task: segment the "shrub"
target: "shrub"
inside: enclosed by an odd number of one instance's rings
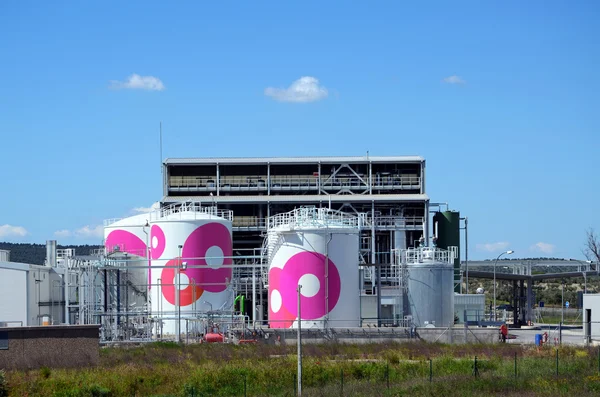
[[[44,366],[40,368],[40,375],[43,379],[47,379],[50,377],[51,373],[51,372],[50,368]]]
[[[4,397],[8,396],[8,386],[4,370],[0,369],[0,397]]]

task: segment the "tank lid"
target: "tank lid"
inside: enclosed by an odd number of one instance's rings
[[[268,218],[268,228],[271,229],[279,227],[302,228],[317,228],[338,227],[359,229],[361,223],[359,217],[354,216],[341,212],[336,211],[326,208],[319,208],[312,206],[303,206],[292,211],[275,215]]]

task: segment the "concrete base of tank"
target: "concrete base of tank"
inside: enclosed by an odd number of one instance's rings
[[[354,328],[314,329],[302,330],[302,343],[325,343],[333,341],[344,343],[381,343],[395,341],[420,341],[446,343],[499,343],[498,330],[489,328],[467,328],[462,327],[444,328],[424,328],[384,327],[378,328]],[[265,333],[264,343],[296,344],[297,338],[297,329],[270,329],[264,328],[260,331]]]

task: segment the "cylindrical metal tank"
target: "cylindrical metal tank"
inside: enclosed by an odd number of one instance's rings
[[[453,265],[451,252],[435,248],[423,247],[422,248],[406,250],[405,263],[408,272],[407,289],[410,314],[414,324],[419,327],[430,325],[438,327],[447,327],[454,324],[454,298],[453,275]]]
[[[56,267],[57,263],[57,241],[55,240],[47,240],[46,245],[46,266],[52,267]]]
[[[131,256],[131,259],[124,262],[126,266],[133,266],[135,260],[135,268],[126,270],[129,278],[129,283],[135,283],[138,289],[147,291],[146,295],[148,294],[151,286],[150,279],[150,260],[147,246],[149,239],[150,228],[149,225],[150,214],[146,213],[120,219],[104,220],[104,240],[105,254],[110,258],[125,253]],[[149,266],[144,268],[138,260],[142,258],[147,258],[143,261]],[[146,296],[147,305],[148,307],[148,296]],[[135,308],[140,310],[140,305]]]
[[[0,250],[0,262],[10,262],[10,251],[8,250]]]
[[[162,333],[167,334],[177,334],[177,318],[181,319],[179,333],[185,332],[186,320],[195,318],[208,311],[230,311],[233,307],[233,292],[231,287],[232,273],[232,211],[218,211],[213,207],[202,207],[197,203],[187,203],[180,205],[172,206],[151,214],[150,247],[152,262],[152,315],[164,319]],[[188,330],[192,329],[195,323],[188,323]]]
[[[270,217],[266,248],[269,255],[268,295],[269,307],[269,324],[271,328],[296,328],[298,324],[298,301],[297,286],[302,284],[301,309],[302,328],[317,328],[356,327],[360,325],[359,256],[359,227],[358,218],[323,208],[303,207],[291,212]]]
[[[460,220],[460,213],[457,211],[446,211],[442,212],[438,212],[433,216],[434,232],[434,237],[437,237],[436,244],[439,248],[447,250],[451,247],[457,247],[457,254],[454,263],[454,280],[456,284],[456,292],[460,292]]]
[[[113,252],[124,252],[141,257],[147,257],[147,246],[149,235],[149,222],[150,214],[145,213],[121,219],[106,220],[104,223],[104,235],[106,254]]]

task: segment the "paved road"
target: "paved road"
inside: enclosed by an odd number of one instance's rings
[[[530,330],[510,329],[509,334],[517,337],[514,339],[508,339],[506,343],[525,344],[535,344],[535,335],[538,334],[548,333],[548,344],[553,344],[558,343],[559,334],[557,329],[543,330]],[[583,336],[583,329],[575,329],[571,330],[562,330],[562,343],[572,345],[584,345],[585,343]]]

